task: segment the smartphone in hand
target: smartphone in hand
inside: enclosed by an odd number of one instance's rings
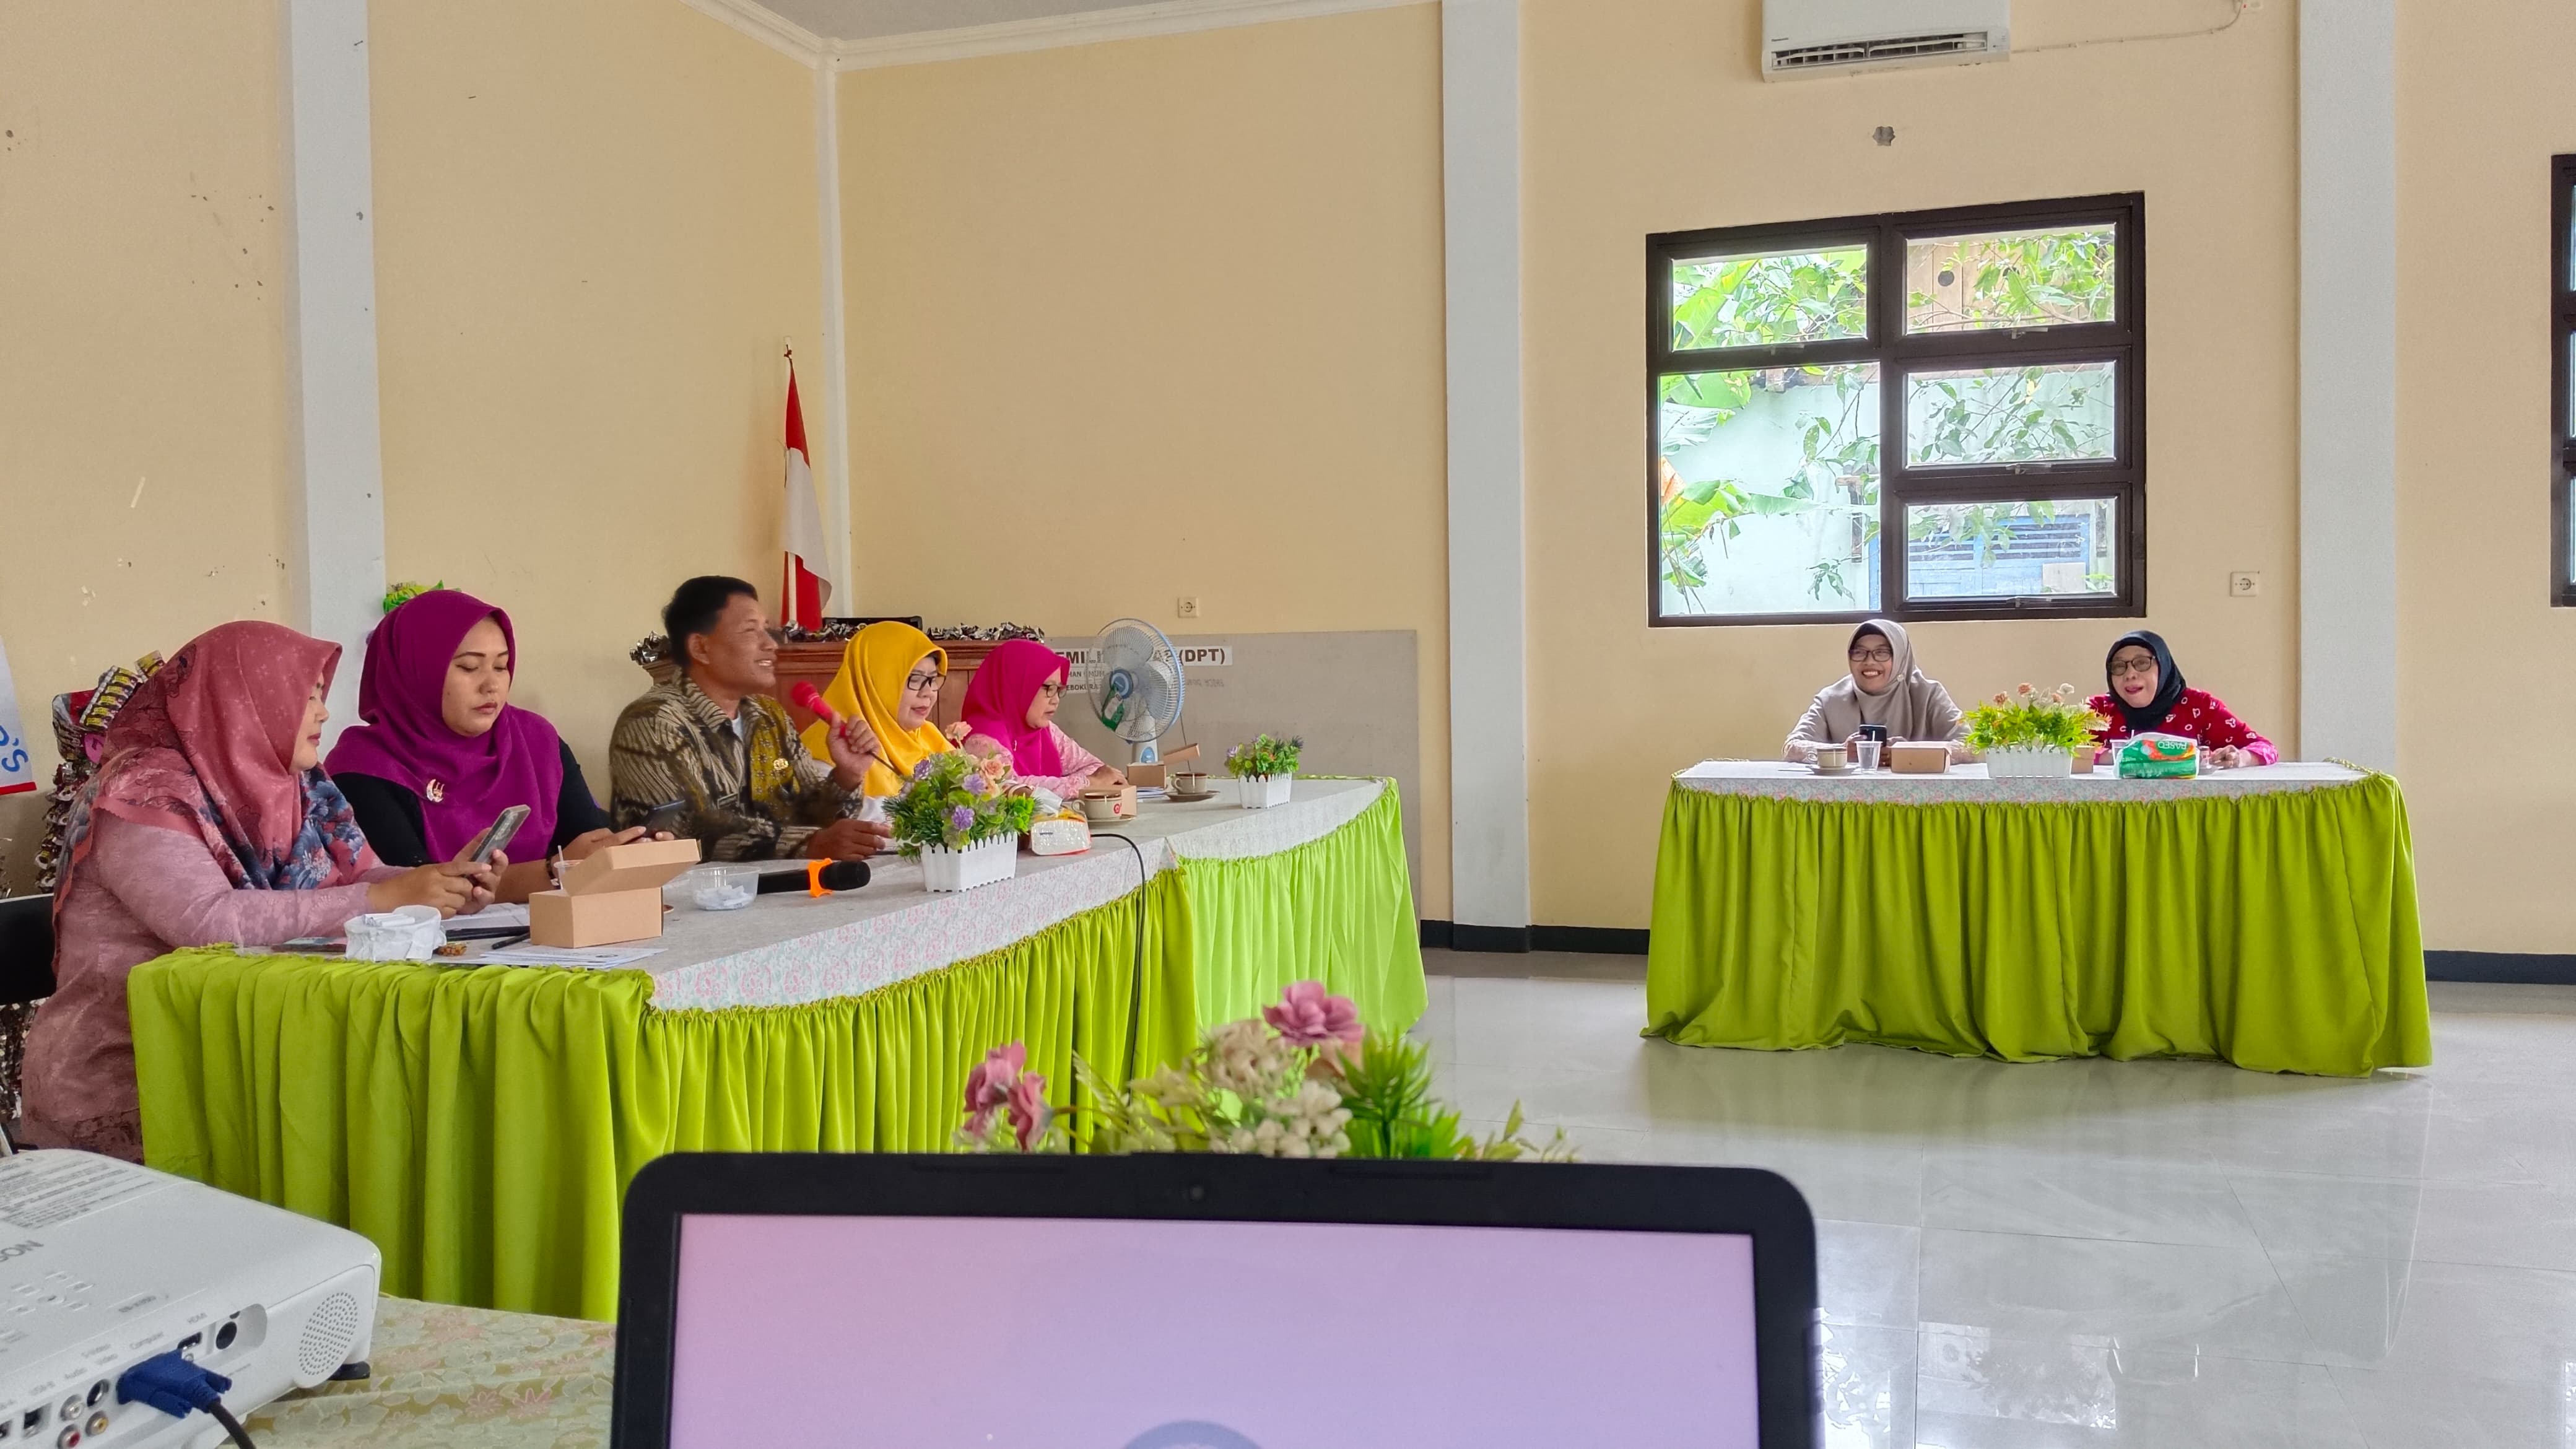
[[[645,834],[642,838],[649,839],[659,834],[668,833],[676,836],[687,819],[689,803],[684,798],[655,806],[638,822]]]
[[[473,841],[459,857],[478,866],[488,864],[493,854],[514,837],[531,813],[530,806],[514,805],[503,810],[490,827]]]

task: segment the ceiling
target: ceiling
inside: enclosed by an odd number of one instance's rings
[[[766,8],[827,40],[857,41],[999,23],[1049,18],[1088,12],[1133,8],[1140,0],[762,0]]]

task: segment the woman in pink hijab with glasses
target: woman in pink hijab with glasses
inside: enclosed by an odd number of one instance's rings
[[[225,943],[264,947],[305,935],[336,935],[349,917],[418,904],[452,915],[490,901],[491,871],[450,864],[403,871],[384,866],[368,848],[345,798],[318,767],[325,698],[341,649],[274,623],[244,621],[219,626],[186,645],[135,691],[107,731],[103,761],[73,806],[54,906],[56,992],[40,1006],[29,1033],[23,1077],[25,1115],[38,1140],[140,1161],[143,1144],[125,987],[131,968],[180,948]]]
[[[962,706],[961,717],[971,732],[964,748],[980,755],[1005,754],[1012,760],[1015,774],[1024,782],[1071,799],[1089,786],[1124,785],[1124,774],[1098,760],[1053,722],[1069,675],[1069,660],[1035,640],[1020,639],[1002,643],[978,666]]]

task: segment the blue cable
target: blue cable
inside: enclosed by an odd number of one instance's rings
[[[135,1365],[119,1377],[115,1390],[119,1403],[141,1402],[181,1420],[192,1411],[202,1411],[214,1418],[243,1449],[251,1449],[251,1442],[239,1423],[223,1404],[221,1395],[232,1387],[230,1378],[194,1363],[174,1349]]]

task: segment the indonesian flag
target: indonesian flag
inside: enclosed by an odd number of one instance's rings
[[[834,585],[820,570],[828,566],[822,512],[810,467],[805,428],[791,354],[784,426],[785,454],[785,526],[781,623],[815,628],[820,625]]]

